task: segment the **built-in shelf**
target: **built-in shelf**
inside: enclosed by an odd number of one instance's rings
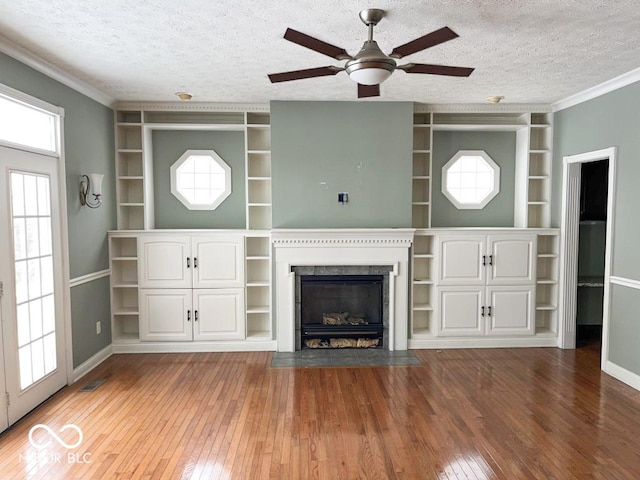
[[[110,263],[111,320],[112,342],[117,343],[139,341],[138,273],[137,269],[138,261],[137,236],[119,232],[109,234],[108,240]]]

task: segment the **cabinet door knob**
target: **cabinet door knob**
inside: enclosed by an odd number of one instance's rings
[[[483,255],[482,258],[482,265],[485,266],[486,266],[486,255]]]
[[[484,317],[485,315],[485,308],[483,305],[481,308],[481,316]]]
[[[194,321],[198,321],[198,310],[194,310]]]
[[[190,268],[190,257],[188,257],[186,258],[187,268]]]
[[[492,308],[490,305],[488,308],[488,316],[491,317],[491,312]]]
[[[193,258],[194,268],[197,268],[198,264],[197,266],[197,257],[195,257]]]
[[[187,321],[190,321],[191,319],[191,311],[189,310],[187,310]]]
[[[493,266],[493,255],[489,255],[489,265],[492,266]]]

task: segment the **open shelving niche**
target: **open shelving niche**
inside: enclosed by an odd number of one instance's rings
[[[558,317],[560,242],[560,233],[556,230],[538,233],[537,250],[536,283],[536,334],[557,336],[558,332]]]
[[[484,131],[488,132],[505,131],[516,132],[515,182],[516,188],[514,202],[514,228],[546,228],[550,227],[551,195],[551,176],[553,116],[550,108],[541,105],[461,106],[434,106],[415,104],[413,130],[413,156],[412,227],[417,228],[431,228],[432,181],[434,173],[432,169],[433,135],[434,131]]]
[[[435,336],[435,277],[437,270],[435,263],[437,260],[435,254],[435,236],[427,231],[418,229],[414,235],[414,242],[412,248],[412,260],[411,319],[410,335],[412,339],[429,338]]]
[[[109,243],[110,265],[111,273],[110,278],[112,325],[112,339],[114,343],[139,342],[139,321],[138,288],[137,247],[137,239],[135,235],[118,232],[109,234]]]
[[[139,319],[137,269],[137,241],[136,230],[154,230],[152,134],[154,130],[198,130],[243,131],[245,135],[246,230],[246,288],[247,340],[263,341],[273,339],[271,304],[271,266],[270,235],[272,211],[271,176],[271,132],[269,106],[200,104],[179,105],[173,104],[138,104],[124,103],[116,106],[115,131],[117,226],[118,231],[110,232],[109,241],[111,264],[111,301],[113,342],[118,343],[139,342]]]

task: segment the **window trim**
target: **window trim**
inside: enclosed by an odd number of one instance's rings
[[[441,190],[444,196],[458,209],[482,209],[500,193],[500,168],[484,150],[459,150],[442,168]],[[480,203],[462,203],[450,193],[447,187],[447,173],[449,168],[464,156],[482,157],[493,170],[493,189]]]

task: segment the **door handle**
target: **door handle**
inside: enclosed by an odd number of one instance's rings
[[[492,266],[493,266],[493,255],[489,255],[489,265]]]
[[[187,321],[189,322],[191,319],[191,311],[189,310],[187,310]]]
[[[485,308],[483,305],[481,308],[481,316],[484,317],[485,315]]]
[[[194,257],[193,260],[194,268],[197,268],[198,264],[197,266],[197,257]]]
[[[188,257],[186,258],[187,268],[190,268],[190,257]]]
[[[488,308],[488,316],[491,317],[491,312],[492,308],[490,305]]]
[[[198,321],[198,310],[194,310],[194,321]]]
[[[482,258],[482,265],[485,266],[486,266],[486,255],[483,255]]]

